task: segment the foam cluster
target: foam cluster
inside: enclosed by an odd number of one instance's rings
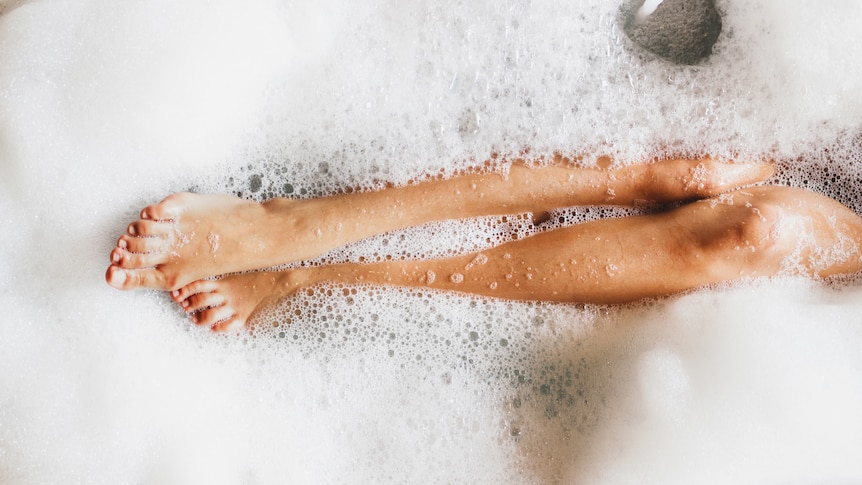
[[[0,483],[646,483],[859,481],[862,428],[860,292],[857,281],[832,287],[792,278],[705,289],[629,307],[511,302],[427,291],[367,286],[316,286],[261,311],[248,332],[220,337],[194,327],[166,295],[155,291],[119,292],[104,285],[103,274],[117,237],[142,207],[174,191],[225,192],[256,200],[285,196],[306,198],[406,184],[486,167],[485,160],[570,156],[583,166],[596,166],[609,155],[617,167],[662,157],[704,155],[727,160],[773,160],[778,170],[772,182],[816,190],[862,213],[862,53],[858,27],[862,3],[716,0],[723,28],[709,58],[694,67],[672,64],[644,51],[622,31],[617,2],[446,0],[435,2],[227,0],[23,1],[0,5],[0,310]],[[530,213],[441,222],[372,237],[301,265],[449,257],[591,219],[637,215],[643,208],[562,208],[537,227]]]

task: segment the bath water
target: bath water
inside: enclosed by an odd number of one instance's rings
[[[118,484],[433,483],[633,483],[852,482],[862,479],[862,289],[856,283],[829,285],[791,278],[714,288],[626,307],[505,302],[422,291],[365,287],[323,288],[265,309],[255,332],[216,337],[196,327],[159,291],[114,291],[103,282],[110,249],[140,208],[176,191],[231,192],[258,199],[282,195],[312,197],[462,171],[497,153],[580,153],[584,166],[607,154],[623,165],[665,154],[776,161],[776,182],[812,188],[859,210],[862,169],[862,5],[852,1],[717,0],[725,25],[711,58],[697,66],[674,66],[636,48],[620,30],[616,1],[422,1],[154,0],[28,0],[0,3],[0,465],[0,483],[9,484],[64,483]],[[514,231],[530,231],[525,215],[443,223],[381,236],[326,255],[326,261],[443,256],[482,248]],[[626,211],[593,209],[569,212],[569,220],[620,215]]]

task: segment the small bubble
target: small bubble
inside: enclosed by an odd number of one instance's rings
[[[453,273],[450,277],[450,281],[455,284],[459,284],[463,282],[464,278],[463,274],[459,273]]]
[[[475,341],[478,340],[478,334],[476,331],[473,331],[469,332],[469,338],[471,341]]]
[[[249,184],[251,193],[254,193],[260,191],[262,187],[262,178],[260,174],[255,174],[250,177]]]

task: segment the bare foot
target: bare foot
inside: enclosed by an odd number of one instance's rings
[[[298,289],[308,284],[306,269],[276,272],[261,272],[230,275],[214,280],[199,280],[171,292],[172,299],[188,313],[195,325],[206,326],[217,332],[239,329],[246,325],[249,319],[260,307],[289,295]]]
[[[161,202],[143,209],[139,219],[128,226],[127,233],[120,237],[110,256],[111,264],[106,273],[106,280],[110,285],[120,289],[151,288],[167,290],[177,289],[193,281],[217,275],[263,268],[315,256],[322,252],[310,227],[310,210],[314,204],[309,201],[278,200],[279,209],[277,214],[266,205],[226,195],[207,195],[180,193],[169,196]]]

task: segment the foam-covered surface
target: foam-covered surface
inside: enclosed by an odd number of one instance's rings
[[[717,1],[724,29],[710,59],[695,67],[674,66],[638,50],[617,24],[619,4],[602,0],[389,2],[336,0],[299,2],[32,0],[0,6],[0,460],[0,483],[69,483],[623,483],[852,482],[862,479],[862,352],[862,292],[857,285],[834,288],[799,280],[755,282],[734,288],[705,290],[632,308],[512,303],[433,293],[361,287],[322,289],[268,310],[256,335],[214,337],[192,326],[158,291],[118,292],[102,282],[109,250],[139,208],[177,190],[230,191],[257,198],[286,194],[304,197],[458,172],[495,153],[583,152],[585,164],[606,153],[624,164],[666,153],[776,160],[779,182],[812,188],[860,209],[862,96],[862,5],[853,2]],[[443,255],[478,248],[507,231],[531,230],[517,216],[427,227],[378,238],[328,256],[333,259]],[[586,211],[565,213],[568,221],[620,213]]]

